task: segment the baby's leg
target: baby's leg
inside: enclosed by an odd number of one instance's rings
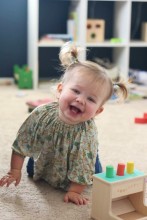
[[[97,154],[95,166],[95,173],[101,173],[102,171],[102,166],[100,161],[99,158],[98,154]]]
[[[28,162],[26,168],[27,166],[27,172],[29,177],[33,177],[34,173],[34,162],[33,158],[29,158]]]

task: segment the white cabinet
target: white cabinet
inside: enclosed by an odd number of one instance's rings
[[[124,78],[127,78],[129,70],[130,64],[130,59],[132,63],[133,58],[131,57],[135,48],[138,51],[143,48],[147,53],[147,42],[139,40],[131,39],[132,19],[132,12],[134,7],[137,3],[141,4],[142,3],[147,4],[147,1],[143,1],[119,0],[110,1],[86,0],[77,0],[78,4],[77,10],[78,18],[78,28],[77,43],[84,47],[86,49],[89,48],[88,54],[92,53],[92,48],[95,52],[93,55],[97,54],[103,56],[103,50],[106,58],[107,54],[111,56],[112,62],[119,66],[120,71]],[[53,43],[39,42],[39,10],[40,0],[28,0],[28,65],[33,71],[34,84],[34,88],[38,88],[39,76],[38,70],[39,68],[39,64],[38,60],[39,52],[39,48],[45,47],[54,48],[60,47],[63,44],[59,43]],[[103,17],[107,16],[107,21],[105,21],[105,31],[106,33],[105,40],[102,42],[90,43],[86,42],[86,25],[88,16],[95,16],[92,18],[100,18],[101,8],[105,9],[102,15]],[[110,41],[111,38],[119,38],[123,41],[115,43]],[[85,59],[87,55],[85,50],[85,54],[80,59]],[[110,20],[109,17],[109,13],[107,14],[112,9]],[[70,0],[62,0],[63,5],[64,2]],[[108,28],[111,32],[107,34]],[[58,1],[55,2],[58,8]],[[137,13],[136,15],[139,20],[139,16]],[[146,62],[145,57],[143,62]],[[56,12],[55,14],[55,20],[56,18]],[[93,15],[89,14],[93,12]]]

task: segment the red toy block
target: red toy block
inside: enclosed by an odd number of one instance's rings
[[[144,118],[147,118],[147,113],[144,113]]]
[[[134,122],[135,120],[135,123],[142,124],[147,124],[147,118],[135,118]]]

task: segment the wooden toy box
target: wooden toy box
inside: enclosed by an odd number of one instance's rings
[[[105,21],[101,19],[88,19],[87,22],[87,42],[100,42],[104,41],[105,27]]]
[[[147,220],[147,208],[145,205],[146,182],[147,175],[144,175],[144,173],[137,170],[135,170],[133,174],[127,174],[126,172],[124,176],[117,176],[113,178],[107,178],[105,173],[95,174],[93,178],[92,203],[92,208],[91,217],[96,220]]]

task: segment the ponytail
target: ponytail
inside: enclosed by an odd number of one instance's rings
[[[117,82],[113,83],[113,94],[115,95],[119,98],[123,97],[121,98],[126,99],[128,95],[128,90],[125,84],[126,83],[120,82]]]
[[[68,42],[66,43],[61,47],[59,55],[59,58],[61,62],[62,67],[65,69],[66,69],[73,64],[79,63],[78,57],[79,53],[83,50],[81,47],[77,47],[73,42]]]

